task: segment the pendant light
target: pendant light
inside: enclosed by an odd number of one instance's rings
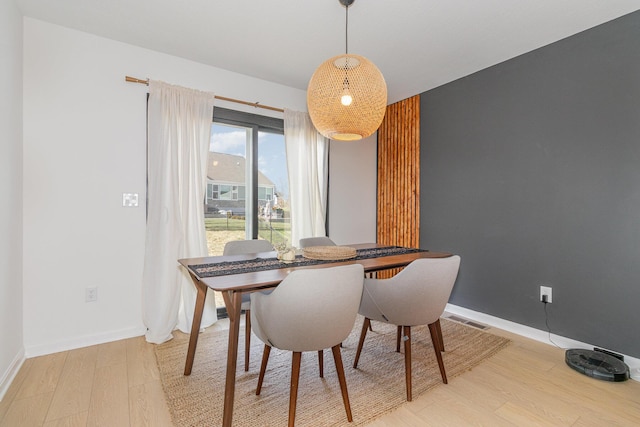
[[[319,133],[328,138],[343,141],[350,141],[359,140],[373,134],[379,127],[385,114],[387,102],[387,88],[383,75],[373,63],[363,56],[348,53],[348,10],[355,0],[337,0],[346,8],[345,31],[345,54],[332,57],[320,65],[314,73],[309,82],[307,93],[307,103],[309,114],[314,125]]]

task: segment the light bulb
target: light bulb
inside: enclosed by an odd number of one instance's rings
[[[341,101],[342,105],[347,106],[351,105],[351,104],[353,100],[349,90],[349,81],[348,76],[346,73],[346,68],[345,69],[345,76],[343,82],[343,93],[341,99]],[[349,63],[348,58],[346,58],[346,63],[345,68],[346,66],[347,67]]]
[[[347,90],[345,90],[341,98],[341,101],[342,105],[347,106],[351,105],[351,104],[353,100],[351,96]]]

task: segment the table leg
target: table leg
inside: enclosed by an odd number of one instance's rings
[[[223,412],[223,427],[231,427],[232,420],[235,390],[236,371],[240,318],[241,316],[242,292],[224,291],[223,296],[227,310],[230,322],[229,329],[228,352],[227,357],[227,367],[225,383],[225,392]]]
[[[195,305],[191,330],[187,355],[185,366],[184,375],[190,376],[194,360],[197,343],[201,325],[202,316],[204,308],[206,297],[208,287],[191,274],[191,276],[197,290],[196,302]]]

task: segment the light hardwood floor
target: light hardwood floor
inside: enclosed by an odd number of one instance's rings
[[[493,328],[488,331],[513,339],[511,345],[469,372],[455,378],[372,423],[370,427],[449,426],[484,425],[494,426],[640,426],[640,383],[632,380],[621,383],[609,383],[588,378],[573,371],[565,365],[563,350]],[[5,397],[0,403],[0,427],[61,426],[172,426],[164,399],[152,345],[138,337],[115,342],[29,359],[24,364]],[[226,321],[219,321],[211,330],[226,327]]]

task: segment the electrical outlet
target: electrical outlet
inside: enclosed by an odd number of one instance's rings
[[[97,301],[98,293],[98,288],[96,287],[87,287],[85,290],[85,302],[93,302]]]
[[[544,286],[540,286],[540,302],[544,301],[543,296],[547,296],[546,302],[548,303],[552,303],[552,288],[550,287]]]

